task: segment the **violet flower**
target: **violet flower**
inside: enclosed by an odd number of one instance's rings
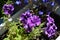
[[[49,16],[48,15],[47,20],[49,23],[54,23],[54,19]]]
[[[39,16],[34,15],[32,16],[27,19],[27,24],[30,25],[28,26],[32,28],[33,27],[40,25],[41,21],[41,18],[40,20]]]
[[[55,35],[57,28],[54,22],[54,19],[49,16],[47,17],[47,21],[48,21],[46,25],[47,25],[46,29],[45,30],[45,34],[49,37],[53,36],[54,35]]]
[[[21,15],[20,20],[23,24],[25,29],[28,31],[29,31],[34,27],[40,25],[41,21],[41,19],[39,18],[40,17],[32,14],[28,11],[27,11]]]
[[[56,25],[54,24],[51,26],[50,24],[49,27],[46,27],[45,32],[46,36],[47,34],[49,38],[50,37],[54,35],[55,35],[55,33],[57,29]]]
[[[12,13],[14,10],[14,6],[11,4],[4,4],[3,7],[4,14],[8,15],[6,14],[12,14]]]

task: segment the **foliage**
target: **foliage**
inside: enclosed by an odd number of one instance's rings
[[[19,26],[21,28],[18,28],[18,25],[15,25],[19,23],[17,22],[12,21],[14,22],[10,22],[8,23],[9,27],[9,30],[7,34],[7,38],[4,38],[4,40],[28,40],[32,39],[32,37],[40,36],[41,34],[39,33],[43,32],[41,29],[41,28],[44,24],[45,23],[40,24],[40,26],[33,29],[32,32],[31,31],[28,35],[27,32],[25,35],[25,29],[23,27]]]
[[[32,37],[40,36],[41,34],[39,33],[43,32],[43,30],[41,30],[41,26],[42,28],[45,22],[41,24],[40,23],[39,27],[34,28],[33,30],[29,35],[29,37],[33,38]]]

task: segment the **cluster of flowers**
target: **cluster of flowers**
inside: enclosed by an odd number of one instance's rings
[[[48,21],[46,25],[47,25],[46,29],[45,30],[45,34],[49,36],[47,37],[50,37],[54,35],[55,35],[57,28],[54,22],[54,19],[52,18],[48,15],[47,17],[47,21]]]
[[[20,21],[23,23],[24,27],[27,31],[28,32],[30,32],[33,27],[40,25],[41,21],[42,20],[38,17],[40,16],[34,15],[31,13],[29,12],[31,11],[25,11],[27,12],[23,13],[22,14],[20,17]]]
[[[35,15],[28,10],[24,13],[22,13],[21,17],[20,15],[20,20],[23,24],[23,25],[27,32],[28,32],[32,31],[32,27],[33,28],[40,25],[41,23],[41,18],[38,17],[40,16]],[[48,15],[47,16],[47,21],[48,21],[46,25],[48,26],[45,28],[45,34],[49,36],[47,37],[50,37],[55,34],[55,33],[57,29],[57,28],[54,22],[54,19],[52,18]],[[3,8],[4,14],[9,15],[7,14],[11,14],[14,10],[14,8],[12,4],[4,4]],[[44,13],[40,11],[39,13],[42,14]]]

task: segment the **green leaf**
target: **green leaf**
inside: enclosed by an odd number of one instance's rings
[[[4,40],[11,40],[9,38],[5,38]]]
[[[32,32],[29,34],[29,37],[32,38],[38,36],[42,35],[40,33],[44,31],[40,29],[42,28],[40,27],[44,27],[42,26],[46,23],[44,22],[40,24],[39,27],[33,28]]]
[[[13,39],[17,40],[21,40],[21,35],[17,35],[18,36]]]
[[[23,40],[28,40],[28,37],[27,37]]]
[[[39,27],[39,28],[44,27],[42,26],[46,23],[44,22],[40,24]]]

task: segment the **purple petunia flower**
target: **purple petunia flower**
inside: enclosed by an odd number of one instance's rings
[[[46,29],[45,30],[45,34],[49,36],[47,37],[50,37],[54,35],[55,35],[55,33],[57,29],[57,28],[54,22],[54,19],[49,16],[47,17],[47,21],[48,21],[46,25],[47,25]]]
[[[4,14],[7,14],[5,15],[10,14],[14,11],[14,6],[11,4],[4,4],[3,8]]]
[[[40,20],[39,16],[34,15],[32,16],[27,19],[27,24],[30,26],[28,27],[32,27],[40,25],[41,21],[41,18]]]
[[[40,17],[32,14],[28,11],[27,11],[21,15],[20,20],[23,24],[25,29],[29,30],[28,31],[32,29],[34,27],[40,25],[41,21],[41,19],[39,18]]]
[[[48,27],[46,27],[45,32],[46,36],[47,34],[49,38],[50,37],[54,35],[55,35],[55,33],[57,28],[55,24],[54,23],[51,27],[51,25]]]
[[[26,24],[27,18],[29,18],[29,17],[33,15],[31,14],[30,14],[29,10],[24,13],[23,12],[21,16],[20,17],[20,21],[24,24]]]
[[[47,20],[49,23],[54,23],[54,19],[52,18],[48,15]]]

